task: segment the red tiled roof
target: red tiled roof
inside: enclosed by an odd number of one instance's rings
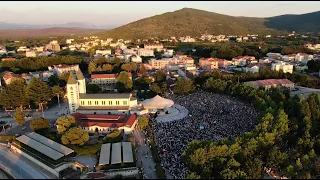
[[[6,80],[17,76],[12,72],[8,72],[4,74],[3,78]]]
[[[2,58],[2,61],[12,61],[16,60],[16,58]]]
[[[91,77],[91,79],[95,79],[106,78],[116,78],[117,76],[117,74],[92,74]]]
[[[114,115],[94,114],[89,114],[73,113],[75,114],[70,114],[75,117],[76,120],[78,125],[84,127],[96,126],[103,127],[110,127],[117,128],[125,126],[131,128],[134,123],[136,119],[136,115]]]
[[[90,172],[86,174],[88,175],[87,176],[92,179],[96,179],[106,177],[106,174],[105,174],[101,172]]]
[[[261,86],[276,85],[288,84],[292,84],[294,83],[287,79],[265,79],[267,80],[263,80],[251,81],[245,83],[249,83],[254,85],[257,86]]]
[[[159,43],[161,44],[145,44],[145,46],[163,46],[163,44]]]

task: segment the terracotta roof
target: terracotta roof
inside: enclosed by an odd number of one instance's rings
[[[294,83],[287,79],[267,79],[265,80],[261,80],[253,81],[245,82],[245,83],[254,85],[259,87],[260,86],[276,85],[289,84],[294,84]]]
[[[12,61],[16,60],[16,58],[2,58],[2,61]]]
[[[17,75],[16,75],[12,72],[8,72],[6,73],[5,73],[3,77],[5,80],[15,77],[17,77]]]
[[[145,44],[145,46],[163,46],[163,44]]]
[[[116,74],[91,74],[91,79],[95,79],[108,78],[117,78],[118,75]]]
[[[93,114],[89,114],[73,113],[75,114],[71,114],[76,120],[78,125],[82,127],[98,126],[101,127],[113,127],[113,128],[117,127],[117,128],[125,126],[131,128],[134,123],[136,119],[136,115],[135,114],[131,115],[111,115]]]

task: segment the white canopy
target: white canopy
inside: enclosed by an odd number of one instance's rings
[[[158,95],[156,95],[156,96],[150,99],[145,100],[141,102],[141,106],[142,104],[145,108],[152,109],[162,109],[170,107],[174,105],[174,102],[172,100],[163,98]]]

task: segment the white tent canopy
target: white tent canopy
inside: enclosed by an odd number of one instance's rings
[[[162,109],[170,107],[174,105],[174,102],[172,100],[163,98],[158,95],[156,95],[156,96],[150,99],[145,100],[140,103],[142,105],[146,108],[151,109]]]

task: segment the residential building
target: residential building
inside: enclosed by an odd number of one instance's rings
[[[25,80],[26,84],[29,84],[31,80],[33,77],[31,74],[22,73],[21,75],[21,79],[22,78]]]
[[[66,44],[72,44],[74,40],[75,39],[67,39],[66,42]]]
[[[268,79],[264,80],[260,80],[254,81],[244,82],[244,84],[255,88],[263,87],[267,90],[273,87],[278,88],[285,87],[291,89],[295,88],[294,87],[294,83],[287,79]]]
[[[237,62],[240,66],[244,66],[251,63],[256,63],[258,62],[255,58],[254,56],[240,56],[232,58],[233,61],[237,61]]]
[[[44,50],[46,51],[50,50],[51,51],[60,51],[60,46],[56,40],[55,40],[53,41],[52,41],[48,44],[45,46]]]
[[[9,85],[12,81],[13,80],[18,78],[22,78],[20,76],[15,74],[12,72],[8,72],[3,75],[3,80],[4,80],[6,85]]]
[[[227,60],[221,59],[218,61],[218,67],[223,69],[227,69],[228,67],[228,66],[232,65],[232,62]]]
[[[36,57],[37,55],[36,51],[32,50],[28,50],[30,51],[26,51],[26,57]]]
[[[77,71],[79,70],[79,66],[78,64],[72,65],[68,65],[62,64],[64,65],[58,64],[60,65],[53,65],[53,67],[48,67],[49,72],[50,71],[54,71],[52,72],[59,77],[63,72],[69,72],[75,70],[73,71]]]
[[[247,72],[258,73],[260,68],[258,63],[251,63],[253,64],[248,64],[244,69],[247,74]]]
[[[271,58],[265,57],[259,59],[259,63],[271,63],[272,62]]]
[[[0,46],[0,55],[2,55],[6,54],[7,56],[7,51],[5,47],[4,46]]]
[[[291,62],[295,60],[295,55],[283,55],[282,58],[282,60],[287,62]]]
[[[163,49],[163,44],[159,43],[161,44],[144,44],[144,49],[152,50],[157,49],[158,51]]]
[[[142,58],[141,57],[136,55],[133,55],[130,57],[131,61],[131,62],[140,63],[142,63]]]
[[[154,50],[148,49],[139,48],[137,51],[137,55],[140,56],[154,57]]]
[[[50,77],[55,74],[52,72],[54,71],[43,71],[41,74],[42,80],[46,82],[48,82]]]
[[[159,59],[159,60],[152,58],[154,59],[150,59],[149,61],[149,65],[153,68],[151,69],[163,69],[167,67],[170,63],[172,60],[171,58],[167,58]]]
[[[285,73],[291,73],[292,75],[293,71],[293,65],[282,62],[278,62],[280,63],[272,63],[271,66],[271,70],[273,70],[277,71],[281,70]]]
[[[24,52],[29,50],[30,49],[25,46],[20,46],[17,50],[17,52]]]
[[[99,49],[98,51],[97,49],[95,53],[97,54],[104,55],[102,56],[109,54],[107,55],[111,55],[112,54],[111,50],[107,49]]]
[[[96,84],[102,86],[111,86],[115,85],[117,76],[117,74],[91,74],[91,81]]]
[[[200,58],[199,61],[199,65],[202,69],[207,70],[211,70],[218,69],[219,66],[218,65],[219,59],[215,58]]]
[[[270,52],[266,54],[266,56],[272,58],[270,57],[277,56],[281,56],[281,54],[279,53],[274,53]]]
[[[311,55],[304,53],[297,53],[295,57],[295,61],[297,62],[301,62],[303,64],[307,64],[308,61],[313,59],[313,55]]]
[[[295,67],[295,71],[302,72],[306,71],[307,69],[308,71],[308,66],[307,65],[297,64],[293,67]]]
[[[34,50],[37,52],[43,52],[44,50],[44,46],[39,46],[41,47],[34,47]]]

